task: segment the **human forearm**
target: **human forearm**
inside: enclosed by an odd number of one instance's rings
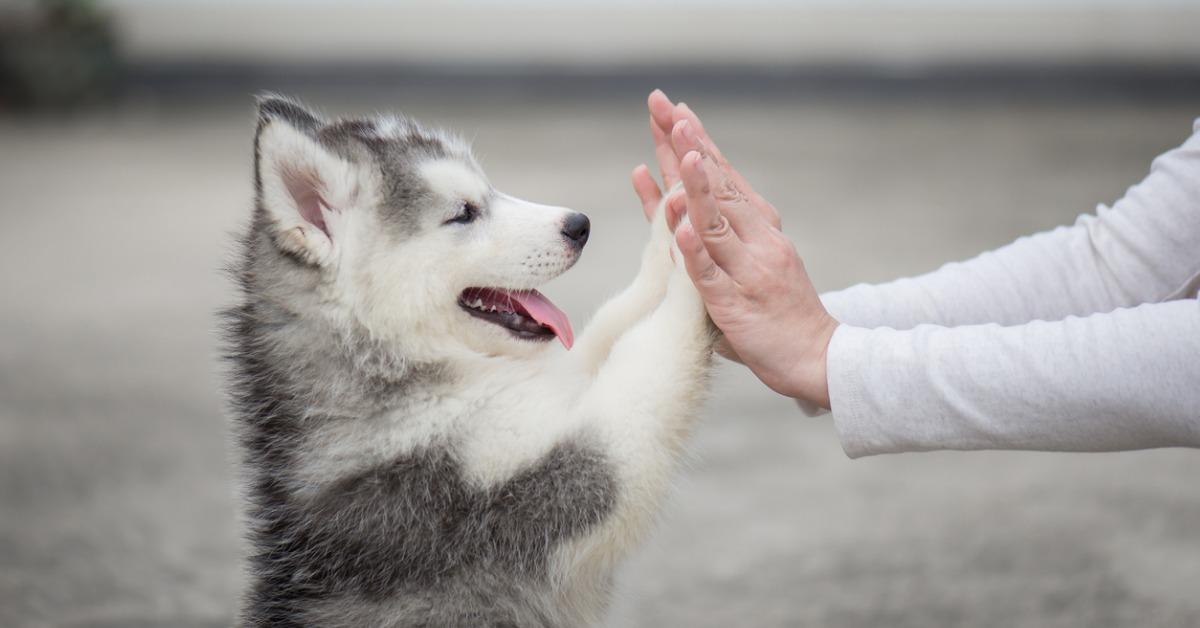
[[[1200,151],[1200,132],[1179,146],[1155,159],[1150,173],[1110,208],[1101,205],[1094,214],[1082,215],[1073,225],[1026,237],[966,261],[948,264],[930,273],[877,285],[858,285],[821,296],[827,308],[840,321],[856,326],[907,329],[923,324],[951,326],[991,323],[1013,325],[1035,320],[1056,320],[1072,315],[1081,316],[1146,303],[1193,295],[1200,286]]]
[[[1192,300],[1142,306],[1088,317],[1007,327],[993,325],[949,328],[923,326],[907,331],[843,327],[835,334],[829,349],[829,385],[835,422],[847,454],[853,457],[876,454],[941,449],[1022,449],[1076,451],[1101,451],[1169,446],[1200,446],[1200,350],[1200,303]]]
[[[1035,320],[1056,320],[1071,315],[1082,315],[1109,310],[1129,303],[1116,301],[1100,282],[1092,279],[1096,274],[1096,262],[1088,251],[1085,232],[1076,226],[1022,238],[1010,244],[965,261],[947,264],[932,272],[879,284],[860,284],[822,295],[822,300],[831,313],[844,323],[865,328],[887,327],[903,330],[926,324],[951,327],[989,323],[1013,325]]]

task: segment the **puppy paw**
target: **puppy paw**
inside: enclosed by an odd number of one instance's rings
[[[682,256],[677,246],[673,245],[671,249],[672,255],[678,260],[670,274],[667,286],[667,299],[677,302],[676,311],[683,312],[689,319],[704,321],[708,320],[707,310],[699,293],[687,272],[682,260]]]
[[[677,253],[671,251],[674,246],[674,234],[668,220],[668,214],[667,201],[670,197],[669,192],[659,204],[650,223],[650,236],[643,253],[642,268],[660,281],[665,281],[672,267],[676,265],[675,260],[681,260]]]
[[[657,209],[652,221],[652,232],[657,237],[670,237],[678,226],[678,222],[681,216],[672,216],[671,208],[668,205],[668,201],[679,194],[683,189],[682,183],[677,183],[665,194]],[[672,224],[673,219],[676,224]]]

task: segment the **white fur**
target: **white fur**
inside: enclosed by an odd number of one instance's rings
[[[682,267],[674,265],[669,254],[673,239],[659,208],[639,273],[627,290],[600,309],[571,352],[565,352],[555,343],[537,343],[515,338],[505,330],[465,313],[456,298],[467,287],[533,288],[567,270],[579,254],[565,245],[560,228],[569,210],[526,202],[494,191],[473,163],[437,159],[420,165],[419,172],[435,195],[417,235],[401,240],[375,211],[357,211],[376,203],[378,184],[371,172],[361,172],[285,125],[273,124],[263,132],[263,158],[276,172],[295,167],[313,175],[330,207],[325,218],[330,236],[299,218],[278,173],[264,181],[264,199],[284,241],[323,269],[322,310],[337,325],[365,329],[382,345],[411,360],[450,365],[451,381],[416,390],[404,407],[375,416],[327,422],[312,431],[298,478],[306,493],[359,469],[372,467],[420,446],[454,440],[470,480],[481,486],[499,483],[543,457],[559,442],[585,438],[603,450],[616,470],[619,491],[614,512],[589,535],[562,548],[552,562],[565,624],[584,625],[600,622],[614,563],[634,546],[650,527],[686,437],[702,403],[712,338],[704,307]],[[485,214],[472,225],[441,224],[459,213],[464,202],[478,204]]]
[[[328,264],[335,254],[333,241],[344,239],[336,237],[343,217],[358,214],[356,207],[363,201],[362,192],[367,174],[327,151],[305,134],[284,123],[272,122],[263,129],[260,141],[263,203],[276,223],[278,241],[283,248],[303,255],[320,264]],[[301,218],[295,199],[289,190],[285,180],[289,176],[311,178],[318,188],[318,192],[326,203],[322,213],[330,232],[328,236],[320,229]]]

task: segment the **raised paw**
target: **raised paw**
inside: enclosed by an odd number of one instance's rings
[[[677,246],[672,242],[671,253],[677,261],[668,280],[666,300],[674,302],[673,307],[695,321],[703,321],[707,326],[709,318],[704,302],[687,272],[682,260],[682,256]]]
[[[673,214],[668,206],[672,199],[678,197],[674,192],[683,189],[678,184],[658,203],[651,221],[650,237],[643,254],[642,269],[644,273],[648,273],[646,279],[650,281],[665,282],[672,267],[676,265],[675,260],[682,260],[678,253],[672,250],[675,246],[673,229],[674,225],[670,224],[672,215],[676,216],[676,222],[678,213]]]
[[[651,222],[651,243],[660,244],[665,248],[669,248],[674,239],[673,235],[679,221],[681,213],[682,185],[678,183],[667,192],[659,203]],[[677,210],[675,206],[680,206]]]

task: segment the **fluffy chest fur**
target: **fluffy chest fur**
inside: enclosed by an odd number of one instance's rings
[[[444,136],[397,119],[325,122],[288,100],[263,100],[256,143],[256,206],[235,271],[242,298],[225,316],[232,399],[247,522],[249,578],[241,622],[249,626],[587,626],[602,621],[614,568],[648,530],[702,401],[714,337],[702,304],[684,273],[670,262],[671,235],[659,211],[635,282],[601,309],[568,353],[550,341],[557,337],[571,346],[571,330],[533,285],[569,268],[587,240],[587,221],[569,210],[525,203],[493,191],[463,147]],[[484,313],[472,298],[482,287],[493,301]]]

